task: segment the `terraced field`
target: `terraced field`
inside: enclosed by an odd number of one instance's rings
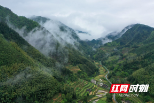
[[[90,95],[94,95],[96,93],[97,89],[97,88],[93,83],[80,79],[78,81],[66,83],[66,87],[67,86],[74,88],[74,89],[76,92],[76,94],[82,97],[87,95],[87,93]],[[50,103],[61,103],[62,100],[60,92],[59,94],[55,95],[53,99],[47,102]],[[91,89],[91,92],[86,91],[87,89]]]
[[[106,89],[102,87],[100,87],[96,85],[96,88],[94,96],[95,94],[95,96],[89,100],[89,103],[93,103],[94,100],[96,103],[106,103],[106,93],[110,92],[109,91],[109,89]],[[96,65],[99,69],[100,74],[93,79],[96,80],[98,82],[103,83],[109,85],[108,81],[105,79],[105,76],[107,73],[106,69],[103,68],[102,65],[101,65],[97,62],[95,62]]]
[[[129,101],[130,101],[130,100],[134,102],[132,103],[144,103],[137,97],[128,97]]]
[[[94,78],[94,80],[98,81],[99,82],[103,82],[103,83],[108,85],[110,87],[111,86],[108,81],[107,81],[105,77],[107,73],[106,69],[102,67],[104,66],[101,65],[97,62],[95,62],[96,66],[99,67],[99,75]],[[100,81],[101,80],[103,81]]]
[[[74,73],[78,73],[76,72],[81,71],[79,67],[77,66],[68,65],[68,66],[65,67]]]
[[[100,64],[96,62],[97,63],[95,63],[98,68],[99,66],[99,75],[94,78],[96,80],[100,80],[98,79],[104,78],[107,73],[107,72]]]
[[[133,103],[142,103],[142,102],[139,98],[135,97],[134,97],[131,99],[135,102]]]
[[[75,90],[77,95],[82,96],[86,96],[88,92],[89,95],[93,95],[95,90],[97,89],[95,85],[94,87],[94,84],[90,82],[80,79],[79,80],[75,82],[71,82],[68,84],[66,84],[66,85],[71,87],[75,89],[73,90]],[[88,91],[85,90],[90,89],[91,89],[91,90],[90,94]]]
[[[106,96],[104,95],[107,93],[102,93],[98,92],[101,90],[102,91],[108,92],[107,90],[101,87],[99,87],[88,81],[83,80],[81,79],[76,80],[78,81],[73,82],[69,82],[64,85],[72,88],[74,88],[74,90],[78,96],[82,97],[87,96],[88,93],[90,97],[89,97],[88,101],[91,102],[98,99],[102,99],[99,101],[104,101],[106,100]],[[101,80],[102,80],[103,83],[107,83],[106,79],[105,81],[104,79],[106,74],[106,70],[96,62],[96,67],[97,65],[100,69],[99,68],[100,72],[100,75],[96,76],[94,79],[98,81]],[[52,100],[47,103],[61,103],[62,100],[61,95],[62,94],[57,94]],[[66,67],[67,68],[74,72],[75,73],[81,69],[77,68],[79,67],[77,66],[68,65],[70,66]],[[87,89],[89,89],[92,91],[87,91]],[[101,96],[96,96],[99,95]],[[78,101],[81,99],[77,100]]]
[[[129,94],[133,94],[132,93],[128,93],[128,95],[129,95],[131,96],[129,97],[122,97],[123,101],[126,100],[128,100],[132,103],[143,103],[145,102],[141,102],[143,101],[138,98],[139,97],[133,96],[132,96]],[[115,94],[118,95],[120,94]]]

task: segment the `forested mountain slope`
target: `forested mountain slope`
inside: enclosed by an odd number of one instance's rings
[[[135,44],[133,45],[137,45],[144,41],[148,38],[149,38],[151,33],[154,29],[154,28],[144,25],[140,24],[137,24],[135,25],[124,33],[121,38],[120,38],[115,41],[119,44],[118,45],[124,46],[123,45],[129,46]],[[116,45],[112,43],[110,43],[113,45]]]
[[[52,76],[52,68],[46,68],[45,66],[49,67],[53,67],[54,61],[52,64],[52,59],[48,59],[37,50],[26,42],[24,39],[19,36],[19,34],[14,31],[5,24],[4,23],[0,23],[0,43],[1,41],[0,50],[0,77],[1,75],[0,84],[0,93],[1,101],[4,103],[22,102],[43,101],[50,98],[56,93],[58,93],[60,89],[59,86],[60,83],[55,79]],[[51,90],[53,91],[44,92],[40,92],[46,89]],[[30,49],[29,52],[25,50],[27,47],[27,50]],[[48,93],[49,97],[45,97]],[[52,85],[55,88],[51,88]],[[40,61],[40,65],[38,65],[39,63]]]
[[[1,20],[0,25],[0,40],[1,44],[0,47],[0,76],[3,78],[0,78],[0,100],[4,103],[11,103],[15,102],[19,103],[46,102],[50,99],[52,99],[56,94],[61,93],[68,96],[64,97],[67,101],[72,103],[76,101],[76,99],[82,99],[82,97],[77,96],[73,89],[64,85],[66,82],[73,81],[71,82],[78,80],[78,78],[82,78],[88,80],[90,75],[91,76],[98,72],[98,68],[95,66],[91,60],[89,60],[75,48],[70,44],[64,45],[57,40],[50,31],[46,30],[47,29],[41,26],[41,25],[34,21],[21,16],[18,16],[11,11],[10,9],[0,6],[0,16]],[[68,65],[72,65],[79,66],[80,70],[79,74],[75,74],[66,68],[64,68]]]
[[[43,17],[34,17],[33,20],[29,19],[25,17],[14,14],[10,9],[0,6],[0,78],[0,100],[4,103],[11,103],[15,102],[20,103],[43,103],[48,101],[52,99],[55,95],[62,94],[63,102],[68,103],[75,103],[80,100],[81,101],[87,101],[87,96],[83,97],[77,94],[75,90],[68,83],[72,82],[72,84],[80,82],[85,80],[90,81],[91,78],[97,75],[99,71],[98,67],[94,65],[93,61],[100,61],[104,65],[110,70],[108,77],[112,83],[119,83],[142,84],[149,84],[149,91],[146,93],[140,93],[139,97],[142,101],[147,102],[153,102],[154,92],[154,47],[154,28],[145,25],[139,24],[131,25],[122,30],[120,33],[116,33],[117,35],[110,34],[106,37],[112,41],[103,45],[103,43],[101,39],[89,41],[87,42],[80,40],[75,31],[71,28],[60,22],[51,20],[47,18]],[[81,92],[86,93],[82,91],[82,89]]]
[[[57,40],[63,45],[69,47],[71,46],[82,53],[84,55],[88,57],[88,55],[92,52],[93,48],[92,49],[91,45],[89,45],[83,41],[81,40],[80,39],[76,33],[74,29],[73,31],[73,29],[58,21],[50,19],[45,17],[38,16],[34,16],[29,19],[31,19],[37,22],[42,26],[52,33]]]
[[[1,6],[1,10],[0,14],[2,19],[7,23],[9,27],[16,31],[21,36],[30,44],[37,49],[43,54],[46,56],[51,58],[59,62],[59,63],[63,65],[68,63],[68,61],[72,64],[73,64],[70,60],[73,56],[74,58],[75,59],[79,58],[78,59],[83,58],[83,54],[79,53],[82,52],[84,47],[86,51],[86,48],[81,45],[79,45],[79,39],[75,32],[70,28],[59,22],[55,21],[47,23],[49,25],[53,25],[53,26],[53,28],[52,28],[47,28],[43,27],[36,22],[34,21],[21,16],[18,16],[15,14],[9,9]],[[34,17],[39,21],[43,20],[47,21],[49,20],[48,18],[38,17]],[[96,70],[95,66],[93,66],[87,65],[88,68],[94,71],[95,70]],[[69,43],[67,39],[62,37],[63,36],[67,36],[69,39]],[[91,64],[93,63],[87,59],[84,57],[86,61],[87,61]],[[54,28],[59,28],[58,32],[53,29]],[[30,52],[30,49],[24,49],[28,52]],[[72,52],[76,52],[74,53],[78,55],[72,55]],[[10,20],[10,18],[14,18],[14,20]],[[49,24],[51,23],[56,23],[54,24]],[[58,27],[56,27],[57,25],[58,23]],[[29,27],[29,29],[26,28]],[[70,38],[71,36],[73,38]],[[84,52],[83,52],[84,54],[86,53]],[[78,60],[74,60],[77,61],[79,61]],[[90,73],[93,74],[93,73],[94,72]],[[25,21],[25,26],[24,24]],[[86,69],[85,71],[87,71]],[[41,19],[42,18],[44,19]],[[18,26],[19,25],[21,26]],[[74,63],[75,65],[75,62]],[[77,63],[78,65],[78,62]]]
[[[59,36],[64,39],[72,39],[73,40],[74,39],[78,41],[80,40],[80,39],[76,33],[73,29],[67,26],[59,21],[49,19],[49,18],[38,16],[34,16],[29,19],[31,19],[37,22],[44,27],[49,31],[54,34],[55,33]],[[70,43],[69,40],[68,43]]]
[[[12,13],[12,11],[8,8],[0,6],[0,21],[8,21],[12,23],[13,25],[20,29],[24,26],[26,26],[26,31],[24,32],[29,32],[30,31],[34,28],[40,25],[36,22],[33,22],[32,20],[25,18],[27,17],[21,16],[17,16],[16,14]]]
[[[111,70],[111,72],[108,76],[108,77],[112,82],[113,83],[121,83],[140,84],[149,84],[149,91],[146,93],[138,93],[140,94],[139,97],[142,101],[148,102],[149,101],[153,101],[154,94],[153,90],[154,90],[154,45],[154,28],[145,25],[139,24],[135,24],[133,27],[128,30],[118,39],[113,41],[114,42],[106,43],[104,46],[100,47],[92,57],[93,59],[97,60],[102,61],[103,65],[104,65]]]
[[[5,39],[9,41],[13,41],[15,43],[23,50],[31,57],[35,60],[37,60],[37,61],[42,63],[43,64],[48,67],[50,66],[50,67],[54,66],[55,62],[55,60],[51,58],[47,58],[37,50],[33,47],[25,40],[16,32],[7,26],[8,25],[3,22],[1,22],[0,25],[0,33],[3,35],[4,39]]]
[[[108,34],[104,37],[101,37],[95,40],[96,39],[90,40],[89,40],[83,41],[90,46],[92,46],[94,48],[98,48],[103,45],[109,42],[111,42],[115,40],[120,38],[125,32],[126,34],[126,31],[133,27],[135,24],[131,24],[133,25],[129,25],[124,28],[124,29],[119,32],[117,32],[115,31]]]

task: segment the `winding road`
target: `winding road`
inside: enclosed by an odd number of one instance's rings
[[[107,81],[111,84],[112,84],[107,77],[108,73],[109,75],[109,70],[103,65],[102,65],[101,61],[100,63],[108,72],[105,77]],[[113,98],[116,103],[119,103],[116,101],[115,94],[114,92]]]

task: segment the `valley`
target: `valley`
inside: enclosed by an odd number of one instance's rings
[[[80,97],[85,97],[89,103],[92,103],[97,102],[95,103],[101,102],[106,103],[106,94],[109,92],[110,84],[108,84],[107,79],[106,81],[105,76],[108,72],[105,71],[107,70],[103,68],[102,65],[101,65],[97,62],[95,62],[96,66],[100,68],[99,69],[100,72],[98,76],[94,77],[94,81],[96,81],[96,84],[93,83],[89,81],[87,81],[80,79],[77,81],[73,82],[69,82],[64,85],[71,88],[73,88],[77,95],[82,96]],[[64,99],[63,98],[61,94],[59,94],[50,101],[47,103],[55,103],[60,102]],[[106,87],[106,88],[99,85],[102,83],[104,83],[104,85],[108,85],[108,87]],[[76,101],[81,102],[83,101],[80,99]],[[75,69],[76,71],[76,68]]]
[[[134,24],[126,26],[121,32],[113,32],[104,37],[98,39],[88,40],[81,40],[78,35],[77,31],[59,21],[40,16],[34,16],[30,18],[27,18],[23,16],[19,16],[14,13],[8,8],[0,6],[0,78],[0,102],[3,103],[119,103],[123,102],[140,103],[146,102],[150,103],[154,103],[154,28],[143,24]],[[111,84],[149,84],[148,92],[142,93],[137,92],[127,94],[137,94],[139,97],[122,97],[117,93],[113,94],[109,92]],[[78,32],[87,34],[87,32],[79,31]]]

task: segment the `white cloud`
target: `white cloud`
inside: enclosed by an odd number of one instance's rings
[[[135,23],[139,23],[151,26],[153,27],[154,25],[154,0],[21,0],[10,0],[4,1],[6,0],[0,0],[1,5],[9,8],[14,12],[19,15],[26,16],[30,16],[34,15],[39,16],[43,16],[58,20],[70,27],[74,29],[83,31],[88,32],[92,35],[91,36],[85,37],[79,36],[83,39],[87,38],[88,39],[96,39],[102,36],[102,37],[106,35],[108,33],[114,31],[119,31],[125,27],[126,26]]]

